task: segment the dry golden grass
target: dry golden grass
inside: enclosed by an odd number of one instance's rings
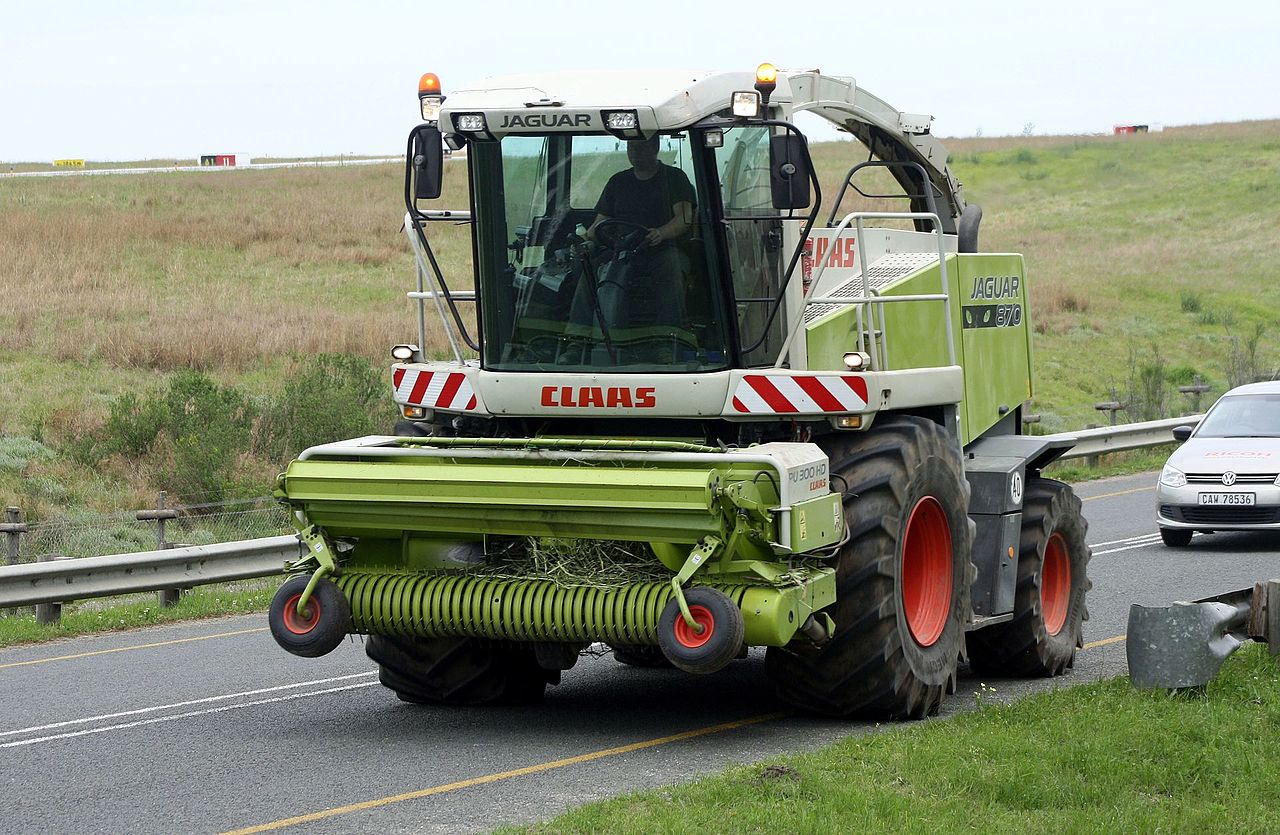
[[[390,344],[417,337],[404,292],[412,287],[412,265],[400,227],[398,165],[341,169],[250,171],[219,174],[165,174],[0,181],[0,281],[6,300],[0,315],[0,352],[68,363],[167,371],[184,367],[233,373],[251,371],[267,359],[289,353],[345,352],[383,359]],[[454,266],[469,249],[464,230],[448,228],[436,236],[441,258]]]

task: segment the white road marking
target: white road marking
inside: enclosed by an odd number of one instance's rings
[[[1114,540],[1096,543],[1092,543],[1090,547],[1096,548],[1110,545],[1125,544],[1135,542],[1141,540],[1146,540],[1159,537],[1159,533],[1148,533],[1146,534]]]
[[[1136,538],[1126,545],[1093,552],[1093,556],[1108,554],[1143,548],[1161,543],[1160,535],[1156,534],[1145,538]]]
[[[151,718],[137,721],[75,731],[0,744],[0,748],[22,747],[47,742],[133,728],[138,727],[223,712],[255,706],[278,703],[379,685],[378,681],[371,681],[303,693],[298,693],[228,705],[202,710]]]
[[[376,675],[374,671],[366,672],[233,693],[219,695],[164,705],[153,706],[108,714],[99,715],[0,732],[0,738],[50,730],[80,724],[116,719],[159,711],[180,708],[249,696],[254,696],[286,690],[325,684]]]

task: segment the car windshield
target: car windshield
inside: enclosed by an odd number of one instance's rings
[[[1269,437],[1280,437],[1280,394],[1243,394],[1225,396],[1216,403],[1201,423],[1195,434],[1196,438]]]
[[[480,275],[484,367],[494,370],[660,372],[717,371],[730,363],[727,289],[721,286],[723,271],[707,241],[715,235],[699,173],[709,155],[684,132],[631,142],[610,136],[588,135],[513,136],[472,144],[477,256]]]

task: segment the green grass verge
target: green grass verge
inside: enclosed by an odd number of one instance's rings
[[[64,604],[62,617],[58,623],[46,625],[37,624],[30,608],[21,609],[15,614],[0,616],[0,647],[43,642],[90,633],[125,630],[174,622],[261,611],[266,609],[278,585],[276,580],[237,584],[233,586],[204,586],[183,593],[176,605],[166,608],[159,605],[156,595],[145,595],[146,599],[103,607],[101,603]]]
[[[1137,693],[1124,678],[1031,696],[1010,705],[986,706],[960,716],[849,738],[814,753],[778,758],[682,786],[633,794],[585,806],[522,832],[853,832],[858,830],[932,832],[1190,832],[1230,828],[1253,833],[1280,829],[1280,783],[1268,777],[1280,771],[1280,675],[1261,645],[1243,647],[1202,694]]]

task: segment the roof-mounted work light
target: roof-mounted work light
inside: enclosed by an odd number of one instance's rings
[[[422,119],[426,122],[433,123],[438,122],[441,107],[445,98],[442,94],[440,81],[437,75],[433,73],[426,73],[421,76],[419,84],[419,96]]]
[[[643,134],[639,127],[639,115],[637,110],[616,110],[612,111],[602,111],[602,117],[605,128],[609,133],[623,139],[636,139],[643,138]]]
[[[761,113],[761,95],[752,89],[751,91],[737,91],[732,94],[732,112],[735,117],[742,118],[755,118]]]

